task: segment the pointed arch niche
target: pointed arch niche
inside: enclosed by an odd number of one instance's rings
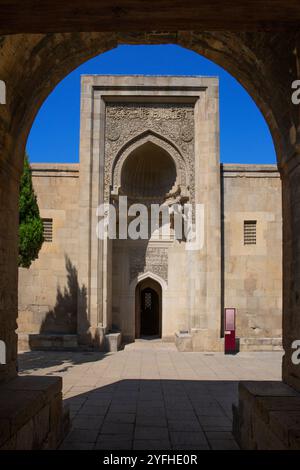
[[[167,283],[158,275],[148,271],[148,272],[139,275],[131,282],[130,287],[131,298],[135,303],[134,307],[135,315],[135,338],[139,338],[142,336],[148,336],[147,331],[143,331],[143,328],[155,326],[156,330],[153,336],[162,337],[162,328],[164,305],[164,298],[167,288]],[[152,294],[153,292],[154,301],[156,297],[156,302],[151,302],[155,305],[150,305],[149,311],[149,315],[156,316],[154,322],[150,322],[150,325],[147,324],[143,326],[143,314],[148,313],[143,311],[145,306],[143,303],[143,295]]]
[[[189,194],[189,170],[179,150],[173,143],[161,136],[150,131],[147,131],[136,137],[126,144],[118,153],[113,161],[111,178],[112,194],[114,197],[122,193],[131,197],[155,198],[163,196],[172,190],[172,188],[179,187],[184,196]]]

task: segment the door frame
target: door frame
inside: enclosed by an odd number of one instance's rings
[[[159,301],[158,300],[159,316],[159,338],[163,337],[162,336],[162,295],[163,291],[161,286],[159,282],[149,277],[138,282],[136,286],[135,293],[135,339],[140,338],[141,336],[141,292],[146,288],[151,288],[157,293]]]

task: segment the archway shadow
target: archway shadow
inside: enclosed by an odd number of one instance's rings
[[[73,351],[66,351],[58,350],[60,351],[42,350],[35,350],[31,351],[20,352],[18,356],[18,369],[19,373],[26,374],[54,367],[54,371],[47,372],[46,375],[62,375],[67,372],[75,366],[89,362],[93,363],[93,362],[102,360],[107,354],[103,352],[93,351],[83,351],[74,353]],[[61,366],[58,370],[57,366]]]
[[[179,450],[239,449],[232,433],[232,404],[237,405],[239,381],[152,380],[136,379],[115,380],[111,379],[111,383],[66,398],[64,402],[70,408],[71,428],[60,449],[129,449],[169,449]]]

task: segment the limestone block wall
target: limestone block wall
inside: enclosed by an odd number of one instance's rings
[[[77,312],[78,288],[84,297],[86,292],[83,286],[79,287],[77,273],[78,245],[78,235],[79,167],[75,164],[32,164],[33,185],[37,196],[41,217],[52,219],[53,223],[53,229],[52,242],[44,242],[37,260],[34,261],[29,269],[19,268],[19,298],[18,333],[77,333]]]
[[[222,290],[221,294],[222,312],[224,307],[237,307],[237,335],[240,339],[241,349],[274,349],[280,345],[282,330],[282,233],[281,182],[276,166],[256,165],[221,165],[222,233],[222,250],[220,275]],[[79,253],[78,238],[79,165],[32,165],[33,182],[42,217],[53,219],[53,242],[44,242],[39,257],[29,269],[19,269],[19,304],[18,333],[26,333],[77,333],[77,306],[79,293],[82,304],[88,303],[86,286],[79,285],[77,274],[77,265]],[[147,266],[166,253],[167,258],[166,273],[162,272],[163,264],[160,259],[157,267],[151,265],[148,270],[156,272],[159,277],[166,282],[162,292],[163,298],[162,337],[173,337],[176,330],[193,328],[193,308],[189,298],[194,296],[193,278],[193,272],[188,271],[178,285],[178,270],[185,272],[188,260],[186,251],[179,246],[159,246],[153,260],[147,258],[143,271],[147,271]],[[123,242],[118,247],[114,246],[112,273],[112,325],[121,329],[125,337],[135,338],[135,300],[130,273],[141,266],[130,265],[130,246]],[[244,245],[244,220],[253,220],[257,222],[256,245]],[[193,262],[187,265],[195,270],[202,267],[193,257]]]
[[[240,339],[242,349],[273,349],[279,347],[282,333],[282,217],[281,180],[276,166],[268,165],[222,165],[222,229],[223,255],[222,259],[223,269],[223,307],[237,307],[237,335]],[[256,244],[244,244],[244,223],[246,221],[256,221]]]

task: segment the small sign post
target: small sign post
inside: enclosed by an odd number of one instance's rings
[[[236,309],[234,308],[225,308],[224,317],[224,338],[225,354],[231,354],[236,352],[236,338],[235,334],[236,324]]]

